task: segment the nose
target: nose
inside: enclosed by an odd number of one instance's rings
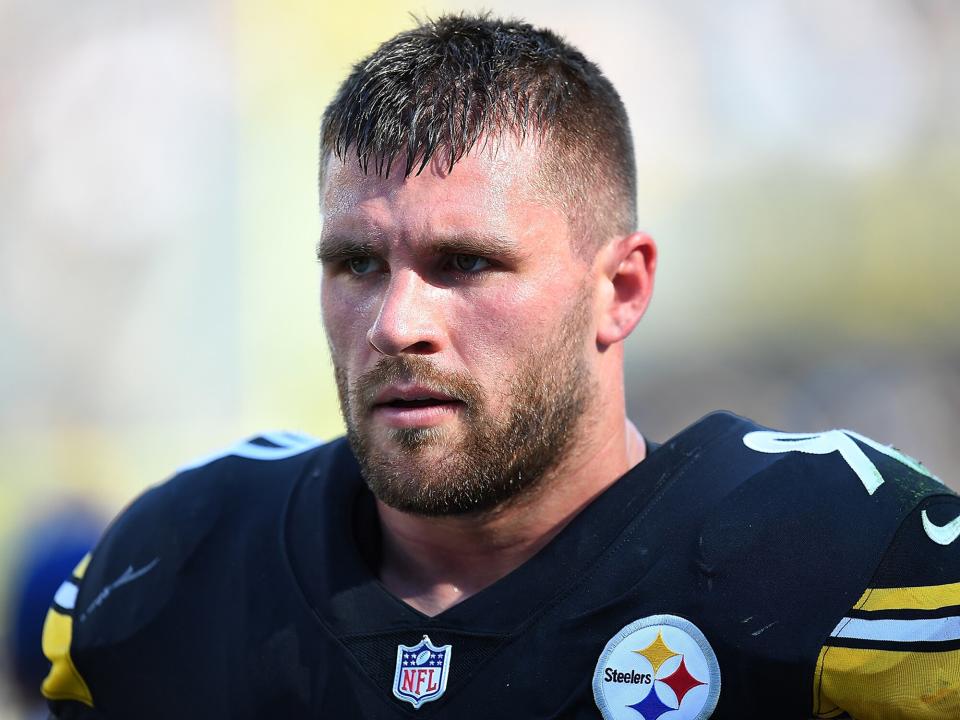
[[[395,356],[405,353],[430,354],[439,351],[443,345],[443,331],[436,315],[436,304],[431,296],[432,287],[416,273],[410,270],[392,272],[376,318],[366,335],[370,345],[382,355]]]

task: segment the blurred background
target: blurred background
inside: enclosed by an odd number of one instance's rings
[[[172,0],[164,2],[0,0],[0,509],[0,671],[11,669],[22,632],[22,591],[41,567],[56,567],[43,553],[56,537],[61,557],[72,554],[132,497],[188,460],[260,430],[285,427],[331,438],[342,432],[317,306],[316,137],[321,111],[352,63],[418,16],[482,7],[557,29],[602,67],[620,91],[633,120],[639,169],[641,226],[660,241],[661,259],[655,303],[629,343],[629,409],[643,432],[662,441],[713,408],[725,408],[788,431],[850,427],[912,454],[955,487],[960,479],[960,72],[960,4],[952,0],[632,0],[500,0],[485,3]],[[27,717],[10,684],[0,683],[0,719]],[[59,513],[85,518],[78,532]]]

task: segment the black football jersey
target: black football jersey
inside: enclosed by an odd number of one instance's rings
[[[380,540],[374,500],[344,439],[323,444],[289,433],[266,434],[182,469],[173,479],[146,492],[116,519],[92,554],[57,592],[42,639],[53,666],[43,688],[54,717],[64,720],[263,718],[538,718],[662,720],[837,717],[946,719],[960,716],[960,499],[911,459],[855,433],[840,431],[802,435],[773,432],[730,414],[716,412],[657,448],[575,517],[545,548],[495,584],[430,618],[392,596],[376,578]]]

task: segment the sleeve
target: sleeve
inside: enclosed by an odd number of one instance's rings
[[[960,496],[940,495],[927,498],[904,519],[867,589],[826,640],[818,658],[813,685],[814,716],[818,718],[854,717],[858,720],[942,720],[960,718],[960,520]]]
[[[317,440],[293,433],[272,433],[242,442],[182,467],[171,479],[145,491],[114,519],[90,556],[84,559],[58,590],[45,622],[42,643],[44,652],[53,665],[41,688],[54,718],[61,720],[98,720],[144,716],[134,709],[148,706],[153,696],[143,693],[143,678],[164,662],[163,654],[168,648],[156,632],[164,623],[176,624],[183,607],[174,601],[183,591],[183,569],[189,567],[197,555],[210,551],[208,540],[222,528],[221,520],[249,504],[249,488],[273,488],[270,492],[283,492],[280,485],[265,483],[267,463],[253,465],[249,462],[302,457],[294,462],[305,462],[306,451],[321,445]],[[283,476],[299,477],[299,471],[286,469]]]
[[[93,550],[58,589],[45,619],[41,649],[53,665],[40,688],[56,720],[103,720],[107,717],[131,717],[121,709],[127,707],[135,690],[126,680],[131,671],[118,649],[135,642],[140,632],[162,612],[174,589],[176,574],[214,523],[217,501],[198,489],[206,482],[195,473],[178,477],[146,491],[115,518]]]
[[[64,720],[95,720],[102,717],[93,710],[93,699],[87,683],[78,670],[71,656],[71,647],[73,632],[73,614],[80,585],[90,562],[89,553],[75,568],[71,577],[62,583],[55,596],[44,623],[42,638],[42,647],[44,654],[52,664],[50,670],[40,689],[50,705],[52,717]]]

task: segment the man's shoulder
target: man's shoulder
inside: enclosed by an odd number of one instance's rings
[[[302,474],[313,467],[323,467],[325,459],[339,450],[343,440],[324,442],[303,434],[287,432],[268,432],[253,436],[180,466],[169,479],[147,490],[127,506],[111,524],[95,551],[97,557],[111,549],[150,545],[168,536],[177,536],[179,546],[191,546],[193,537],[207,532],[212,524],[227,514],[262,515],[272,500],[285,497]]]
[[[225,568],[229,565],[207,555],[225,556],[229,548],[239,549],[244,542],[260,542],[279,527],[291,492],[306,473],[329,474],[328,467],[334,456],[347,450],[342,439],[325,443],[300,433],[270,432],[252,437],[180,467],[170,479],[145,491],[115,518],[95,548],[80,577],[75,578],[75,607],[68,608],[78,622],[77,629],[89,627],[100,641],[108,634],[114,642],[135,631],[163,606],[169,596],[187,581],[184,571],[202,554],[204,563],[214,562]],[[109,598],[127,585],[138,599],[136,603],[111,603]],[[203,576],[190,579],[193,584],[205,582]],[[105,624],[97,616],[110,615]]]
[[[112,678],[121,676],[128,661],[139,667],[162,667],[172,674],[184,654],[209,655],[217,646],[216,625],[241,627],[237,618],[254,606],[279,600],[268,592],[286,582],[283,527],[288,505],[305,477],[330,481],[352,456],[344,439],[325,443],[299,433],[273,432],[255,436],[180,467],[169,480],[144,492],[116,517],[93,551],[59,589],[48,616],[42,645],[54,666],[42,690],[49,699],[89,705],[124,693]],[[251,612],[258,622],[268,623],[269,613]],[[246,627],[252,634],[270,629]]]
[[[740,592],[755,592],[755,575],[769,579],[770,596],[763,601],[770,606],[805,603],[805,609],[832,623],[863,593],[882,563],[890,563],[892,547],[917,548],[916,555],[928,555],[960,535],[960,520],[951,526],[958,499],[955,493],[915,460],[900,451],[854,431],[837,429],[803,433],[774,430],[723,412],[709,416],[671,441],[684,457],[676,472],[684,490],[673,495],[678,506],[697,510],[697,558],[700,563],[731,582],[731,595],[746,603]],[[940,582],[927,568],[921,572],[924,584]],[[897,534],[906,533],[917,542],[894,543]]]
[[[942,702],[945,710],[928,717],[955,717],[956,672],[960,665],[960,634],[956,609],[960,604],[960,498],[927,468],[899,450],[852,430],[836,429],[801,433],[775,430],[723,412],[709,416],[663,445],[680,451],[682,459],[673,473],[685,487],[674,495],[676,508],[692,513],[698,508],[687,567],[695,568],[699,581],[691,592],[692,615],[726,647],[720,664],[741,663],[744,675],[739,680],[754,688],[768,681],[782,689],[789,679],[801,702],[814,676],[814,715],[834,718],[846,710],[855,717],[921,716],[925,702]],[[940,687],[930,685],[929,670],[939,662],[951,679]],[[780,677],[765,668],[780,668]]]
[[[838,498],[846,496],[876,505],[887,501],[895,503],[903,513],[908,512],[925,498],[934,495],[956,495],[920,462],[896,448],[849,429],[833,429],[804,432],[786,432],[761,425],[752,420],[719,410],[706,416],[666,442],[665,446],[678,445],[692,456],[708,455],[712,466],[723,465],[734,469],[732,484],[737,487],[748,485],[760,494],[779,485],[763,482],[773,477],[791,480],[803,491],[811,495],[835,494]]]
[[[808,432],[782,432],[729,413],[723,412],[710,414],[666,442],[649,458],[662,466],[664,454],[670,461],[662,474],[671,476],[678,489],[671,496],[697,518],[704,553],[732,553],[732,562],[747,549],[764,556],[795,557],[807,564],[844,563],[857,555],[861,573],[888,547],[897,529],[924,503],[940,497],[948,505],[957,495],[917,461],[898,450],[852,430],[836,429]],[[940,532],[929,519],[925,525],[935,537]],[[818,547],[822,554],[808,552]]]
[[[286,495],[305,472],[326,473],[334,457],[349,451],[344,437],[325,442],[305,434],[286,431],[271,431],[252,436],[190,461],[177,468],[169,479],[149,489],[136,499],[121,513],[108,530],[107,536],[121,527],[135,533],[152,527],[152,523],[143,521],[154,517],[161,519],[170,512],[174,516],[166,518],[180,524],[201,520],[213,510],[220,514],[231,512],[258,514],[263,512],[264,506],[255,501]]]
[[[239,469],[254,473],[261,471],[274,471],[291,467],[296,463],[276,466],[277,462],[308,459],[319,453],[328,453],[335,450],[345,442],[344,438],[326,442],[304,433],[284,430],[263,432],[199,457],[179,467],[176,472],[177,476],[199,471],[207,474],[227,470]]]

